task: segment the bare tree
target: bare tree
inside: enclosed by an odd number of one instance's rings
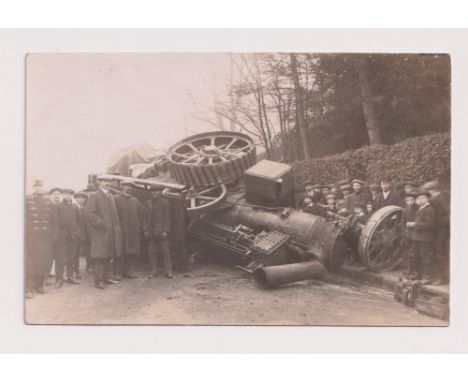
[[[374,107],[372,90],[369,81],[368,68],[368,64],[365,58],[356,59],[356,69],[358,73],[360,85],[362,105],[369,138],[369,142],[371,145],[380,144],[384,144],[380,126],[377,119]]]
[[[294,85],[295,92],[296,98],[296,110],[297,128],[301,137],[301,141],[303,150],[304,159],[310,159],[310,152],[306,127],[304,118],[303,99],[303,90],[300,83],[299,78],[297,60],[295,53],[290,53],[290,59],[291,73]]]

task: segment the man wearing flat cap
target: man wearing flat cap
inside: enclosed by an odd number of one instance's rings
[[[58,216],[58,212],[60,204],[62,200],[62,190],[58,187],[53,187],[49,192],[49,196],[51,203],[51,216],[53,217],[51,220],[51,234],[52,238],[51,247],[52,245],[51,251],[52,251],[50,259],[49,272],[49,276],[51,272],[54,263],[60,254],[59,242],[58,241],[59,237]]]
[[[82,234],[82,232],[79,221],[79,215],[78,206],[72,202],[74,191],[70,189],[62,189],[62,200],[58,207],[57,213],[58,215],[58,251],[55,266],[55,274],[56,282],[55,287],[58,288],[62,287],[64,280],[64,274],[66,274],[66,281],[70,284],[79,284],[80,282],[74,277],[75,271],[75,261],[79,248],[78,244]]]
[[[296,209],[300,210],[301,209],[304,207],[305,203],[304,204],[304,199],[313,193],[312,184],[312,182],[310,181],[306,181],[304,187],[304,192],[298,195],[297,198]]]
[[[318,183],[317,183],[312,186],[313,192],[313,194],[317,195],[319,199],[319,202],[323,205],[327,204],[326,203],[323,191],[322,192],[323,188],[322,184]]]
[[[44,194],[42,181],[36,180],[33,185],[33,194],[26,196],[25,215],[25,298],[33,298],[35,293],[46,293],[45,284],[46,277],[49,275],[50,269],[51,248],[52,234],[51,227],[54,222],[51,213],[51,203],[47,195]]]
[[[418,279],[427,284],[434,282],[434,255],[433,251],[434,233],[436,222],[436,214],[429,202],[430,193],[426,190],[420,189],[415,192],[418,208],[413,222],[407,222],[406,225],[409,231],[408,266],[408,274],[411,279]]]
[[[79,192],[75,192],[74,199],[78,209],[79,224],[81,229],[81,235],[78,241],[78,249],[74,264],[75,277],[79,279],[80,277],[79,263],[80,257],[84,257],[86,260],[86,268],[89,272],[91,265],[89,257],[90,248],[89,233],[89,229],[86,215],[85,210],[85,206],[88,198],[88,194],[84,191]]]
[[[115,197],[115,201],[121,225],[122,233],[122,251],[123,257],[117,258],[114,264],[115,272],[118,278],[135,278],[136,276],[133,271],[135,257],[141,254],[141,241],[143,234],[143,228],[145,216],[145,208],[132,194],[132,182],[121,182],[122,192]]]
[[[172,271],[172,262],[169,244],[169,233],[172,228],[172,213],[169,201],[164,197],[160,188],[154,188],[151,192],[153,197],[146,202],[146,216],[144,224],[144,228],[145,236],[149,239],[149,243],[148,247],[150,263],[150,271],[147,278],[154,278],[157,274],[157,264],[162,260],[166,277],[170,278],[174,278]]]
[[[89,226],[91,249],[91,258],[93,262],[95,278],[95,286],[99,289],[104,289],[106,284],[114,284],[119,282],[111,278],[111,261],[122,255],[122,240],[120,222],[114,197],[109,190],[113,179],[102,175],[97,177],[97,181],[99,186],[97,191],[89,194],[85,209],[88,218]]]
[[[342,198],[342,195],[341,190],[338,184],[336,183],[334,183],[330,185],[330,193],[334,194],[335,195],[337,200]]]
[[[400,195],[401,199],[401,201],[400,205],[404,208],[406,208],[406,195],[414,194],[415,190],[417,190],[417,183],[411,180],[406,180],[402,182],[401,181],[402,191]]]
[[[436,285],[444,284],[449,282],[449,264],[450,242],[450,196],[447,192],[443,191],[439,182],[436,180],[424,184],[422,188],[430,193],[430,205],[434,208],[436,216],[436,224],[434,248],[438,272],[438,274],[434,283]]]
[[[347,200],[349,212],[353,212],[355,207],[356,203],[360,203],[364,205],[365,206],[366,205],[368,201],[372,200],[372,198],[368,193],[363,191],[363,186],[364,182],[361,180],[357,179],[353,179],[352,183],[353,193],[350,194]]]
[[[384,207],[392,205],[398,206],[401,204],[401,200],[395,191],[391,189],[391,184],[390,179],[384,177],[381,181],[381,187],[382,191],[376,198],[375,202],[376,206],[376,211]]]
[[[351,184],[347,183],[345,183],[340,185],[340,190],[343,196],[343,199],[347,200],[349,196],[352,192],[352,188]]]
[[[327,206],[325,208],[325,217],[332,220],[335,219],[335,215],[338,214],[338,210],[336,206],[337,198],[335,194],[333,193],[329,193],[325,195],[325,197],[327,202]]]

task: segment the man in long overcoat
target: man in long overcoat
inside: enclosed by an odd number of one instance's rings
[[[436,266],[437,264],[437,275],[433,285],[441,285],[449,282],[449,264],[450,242],[450,195],[446,192],[442,190],[440,183],[437,180],[425,183],[422,188],[430,192],[430,205],[434,208],[436,216],[436,225],[434,247]]]
[[[130,182],[121,182],[122,192],[115,197],[115,201],[121,225],[122,233],[122,250],[123,256],[117,259],[115,263],[116,273],[119,278],[123,277],[128,278],[135,278],[136,276],[133,272],[135,256],[141,255],[141,242],[143,234],[143,230],[145,215],[145,207],[131,193],[132,187]]]
[[[121,231],[120,222],[114,197],[108,188],[113,180],[104,176],[98,176],[98,181],[99,187],[97,191],[89,194],[85,209],[89,224],[91,251],[90,255],[93,262],[95,274],[95,284],[98,289],[104,289],[105,284],[113,284],[117,282],[111,278],[111,262],[122,255],[121,248]]]
[[[52,248],[52,253],[50,257],[50,261],[48,277],[50,276],[54,262],[58,257],[60,252],[59,245],[59,239],[58,214],[59,206],[62,200],[62,190],[57,187],[53,187],[49,192],[49,198],[51,202],[51,225],[50,225],[52,240],[51,244]],[[47,282],[46,280],[46,285],[48,285]]]
[[[91,265],[89,255],[90,254],[89,229],[87,220],[85,212],[85,207],[88,196],[84,191],[75,193],[74,199],[78,208],[78,219],[79,225],[81,229],[81,236],[78,241],[78,250],[74,265],[75,273],[75,278],[80,278],[79,265],[79,261],[80,257],[84,257],[86,260],[86,268],[89,272]]]
[[[46,293],[44,286],[45,280],[49,273],[52,253],[51,249],[52,237],[51,224],[53,224],[51,212],[51,203],[48,197],[42,191],[42,182],[38,180],[33,184],[34,190],[33,194],[26,197],[25,236],[25,274],[26,278],[25,289],[25,298],[32,298],[35,292],[42,293]]]
[[[435,216],[435,212],[429,201],[430,192],[419,189],[416,193],[416,202],[419,207],[415,215],[414,221],[405,223],[409,229],[409,247],[408,251],[409,269],[408,269],[410,277],[417,279],[421,279],[426,283],[432,283],[434,280],[434,254],[433,249],[435,225],[436,225]]]

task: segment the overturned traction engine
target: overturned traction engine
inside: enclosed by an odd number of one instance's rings
[[[325,218],[294,210],[295,200],[294,180],[291,166],[267,160],[257,162],[254,143],[247,135],[231,132],[210,132],[186,138],[169,149],[165,164],[167,171],[155,177],[145,179],[113,175],[116,182],[131,180],[135,188],[148,191],[155,187],[164,189],[164,195],[174,201],[178,208],[176,221],[177,241],[184,244],[178,254],[186,265],[192,255],[204,251],[214,252],[219,256],[230,256],[238,267],[252,274],[262,288],[273,288],[286,283],[321,277],[327,269],[338,269],[351,251],[357,251],[362,263],[371,270],[379,272],[395,268],[402,260],[403,231],[404,227],[403,210],[396,206],[385,207],[374,213],[365,225],[351,218],[344,218],[338,215]],[[188,237],[191,245],[185,245]]]

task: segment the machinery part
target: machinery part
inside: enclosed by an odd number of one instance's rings
[[[255,279],[258,285],[265,289],[271,289],[285,284],[312,279],[319,279],[323,277],[325,269],[322,263],[316,260],[307,262],[288,264],[257,268],[254,274]]]
[[[450,312],[448,299],[443,298],[440,296],[432,296],[422,292],[414,302],[414,307],[417,312],[442,320],[447,321],[449,320]]]
[[[361,261],[367,268],[377,272],[392,270],[402,261],[404,253],[403,249],[403,235],[405,227],[404,222],[404,211],[401,207],[395,206],[387,206],[380,209],[373,214],[362,230],[359,239],[358,250]]]
[[[223,184],[207,188],[199,188],[191,187],[188,191],[186,198],[186,202],[187,214],[191,217],[195,217],[208,212],[218,207],[226,199],[227,191],[226,187]]]
[[[289,236],[292,243],[311,253],[327,267],[334,269],[338,269],[344,260],[346,252],[345,239],[346,229],[332,223],[321,217],[303,212],[292,210],[286,215],[277,210],[266,210],[259,207],[255,207],[243,205],[234,205],[232,208],[214,212],[210,214],[210,221],[220,223],[231,226],[236,226],[241,224],[251,228],[256,232],[267,231],[278,231]]]
[[[212,245],[220,249],[239,255],[244,258],[247,258],[251,253],[250,245],[254,240],[255,236],[249,228],[240,225],[236,227],[232,227],[207,221],[203,218],[193,220],[189,225],[188,230],[189,234],[205,243]]]
[[[244,134],[233,132],[210,132],[192,136],[181,141],[169,149],[168,156],[168,166],[171,176],[179,182],[188,185],[196,187],[206,187],[221,184],[232,184],[243,176],[244,171],[256,163],[256,155],[255,146],[251,138]]]
[[[168,188],[172,190],[178,191],[182,191],[187,188],[185,185],[181,184],[163,181],[156,179],[142,179],[124,176],[119,175],[107,174],[102,174],[113,180],[120,182],[124,181],[133,183],[134,187],[142,189],[153,188]]]

